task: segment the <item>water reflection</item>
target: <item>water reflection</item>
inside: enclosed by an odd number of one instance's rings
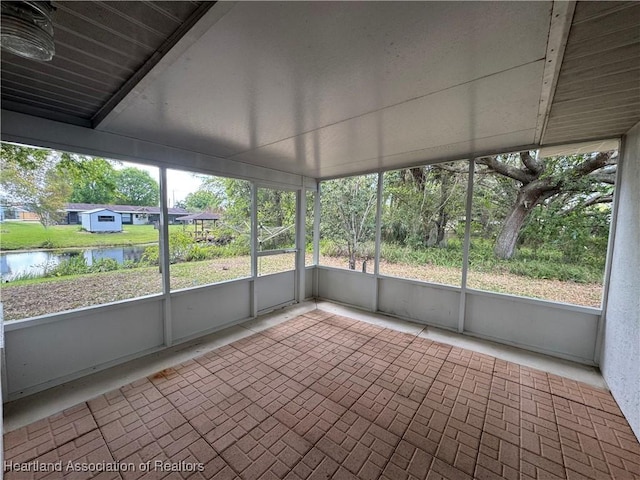
[[[2,279],[8,281],[21,278],[42,276],[61,262],[70,258],[82,255],[89,266],[102,259],[112,259],[122,264],[128,261],[139,262],[147,245],[138,245],[134,246],[112,247],[71,250],[57,250],[45,251],[39,250],[20,252],[9,252],[0,254],[0,272]]]

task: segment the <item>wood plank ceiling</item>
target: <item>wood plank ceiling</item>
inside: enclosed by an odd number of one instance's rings
[[[2,108],[84,126],[94,126],[139,80],[212,5],[208,2],[182,1],[143,2],[139,1],[97,1],[54,2],[54,24],[55,56],[51,62],[36,62],[2,51],[2,96]]]
[[[315,178],[326,178],[536,146],[537,134],[544,125],[539,145],[548,146],[620,137],[640,120],[640,2],[577,2],[546,122],[539,105],[551,96],[542,89],[543,70],[554,52],[550,32],[552,2],[254,2],[138,1],[55,1],[54,34],[57,52],[51,63],[33,62],[2,51],[1,109],[95,129],[111,134]]]
[[[575,11],[549,117],[543,137],[543,144],[558,144],[586,140],[618,137],[627,131],[640,120],[640,2],[578,2]]]

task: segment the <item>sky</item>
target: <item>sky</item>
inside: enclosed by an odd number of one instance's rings
[[[183,171],[167,169],[167,180],[169,203],[168,207],[173,207],[176,202],[184,200],[188,194],[198,190],[201,183],[197,177],[199,174]],[[155,180],[159,182],[159,169],[156,167],[135,163],[121,161],[113,167],[119,170],[124,168],[133,167],[148,172]]]

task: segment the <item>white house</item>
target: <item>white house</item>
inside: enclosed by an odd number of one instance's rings
[[[81,217],[82,227],[89,232],[122,232],[122,216],[120,213],[107,209],[99,208],[97,209],[89,210],[81,213]]]

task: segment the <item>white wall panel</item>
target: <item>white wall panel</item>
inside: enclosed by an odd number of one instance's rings
[[[171,301],[173,338],[178,341],[193,337],[200,333],[211,331],[230,323],[250,317],[250,280],[239,280],[193,289],[179,291],[171,293]]]
[[[466,300],[465,331],[484,337],[584,363],[592,364],[597,332],[597,327],[600,311],[596,309],[558,305],[547,302],[521,298],[513,296],[473,291],[468,290]]]
[[[305,299],[313,297],[314,286],[313,283],[315,277],[314,272],[316,267],[307,267],[305,270],[305,293],[304,297]]]
[[[375,284],[375,276],[364,274],[360,272],[322,267],[318,267],[318,289],[319,297],[324,299],[331,300],[371,310],[373,303],[373,299]]]
[[[258,303],[258,311],[261,312],[283,304],[295,301],[295,271],[288,271],[280,273],[263,276],[256,279],[256,284]]]
[[[625,142],[621,168],[617,219],[607,303],[601,359],[601,367],[603,375],[612,393],[636,435],[640,440],[640,275],[640,252],[638,248],[640,243],[640,123],[628,132]]]
[[[453,329],[457,329],[459,314],[460,288],[415,283],[407,280],[383,277],[379,279],[378,294],[378,311],[428,325],[433,325]]]
[[[8,392],[11,398],[44,389],[66,380],[132,357],[154,348],[161,347],[163,343],[162,312],[163,299],[157,298],[126,302],[56,315],[50,317],[5,325]]]

